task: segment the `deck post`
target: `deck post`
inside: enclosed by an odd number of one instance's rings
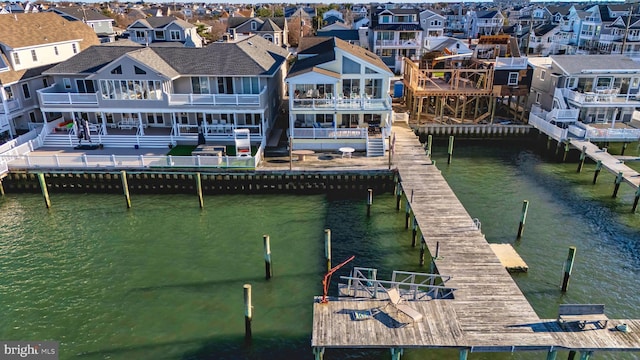
[[[454,136],[449,136],[448,153],[448,164],[451,164],[452,157],[453,151]]]
[[[551,148],[551,138],[552,140],[551,136],[548,135],[547,138],[546,148],[548,152]]]
[[[614,190],[612,196],[614,198],[618,197],[617,196],[618,191],[623,178],[623,172],[618,172],[618,173],[615,180]]]
[[[554,350],[553,348],[548,352],[547,357],[547,359],[545,360],[556,360],[557,354],[557,350]]]
[[[426,150],[426,155],[430,157],[431,157],[432,151],[432,145],[433,139],[432,134],[429,134],[427,137]]]
[[[196,186],[199,203],[199,206],[201,209],[204,208],[203,195],[201,179],[201,175],[199,172],[195,174]]]
[[[327,271],[331,271],[331,230],[329,229],[325,229],[324,231],[325,245],[325,255],[327,262]]]
[[[323,347],[314,347],[313,350],[313,352],[315,360],[323,360],[323,357],[325,348]]]
[[[564,276],[561,290],[562,292],[566,292],[568,287],[568,285],[572,270],[575,258],[576,248],[575,246],[570,246],[569,249],[568,255],[564,268]]]
[[[568,140],[567,142],[566,140],[564,143],[564,151],[563,155],[562,162],[565,162],[570,149]]]
[[[624,156],[625,151],[628,145],[628,143],[626,142],[624,142],[621,150],[621,156]]]
[[[367,217],[369,217],[371,213],[371,208],[373,200],[373,189],[369,188],[368,190],[367,205]]]
[[[121,177],[122,187],[126,202],[127,208],[131,208],[131,203],[129,190],[128,185],[127,175],[125,170],[121,170]]]
[[[528,200],[524,200],[523,202],[521,218],[519,225],[517,236],[519,240],[522,236],[526,220],[528,209],[529,204]]]
[[[405,217],[405,229],[408,229],[409,227],[409,222],[411,210],[410,203],[408,198],[406,198],[405,207],[406,214]]]
[[[251,328],[252,314],[251,293],[251,284],[244,284],[243,289],[244,287],[244,297],[245,319],[245,341],[251,342],[252,332]]]
[[[632,212],[635,213],[636,211],[637,206],[640,199],[640,185],[636,191],[634,201],[632,208]],[[1,186],[1,182],[0,184]]]
[[[401,357],[403,353],[403,349],[401,348],[390,348],[391,355],[391,359],[394,360],[400,360]]]
[[[0,197],[4,197],[5,195],[5,193],[2,180],[0,178]]]
[[[583,146],[582,149],[579,160],[580,160],[578,165],[577,172],[579,173],[581,172],[585,161],[586,155],[586,146]]]
[[[411,244],[413,248],[414,247],[416,246],[417,228],[417,222],[414,213],[414,216],[412,224],[412,240]]]
[[[419,265],[420,267],[424,266],[424,259],[426,243],[425,242],[424,237],[421,238],[420,246]]]
[[[49,209],[51,206],[48,190],[45,178],[43,173],[38,173],[37,175],[41,189],[44,199],[46,208]]]
[[[396,210],[398,211],[400,210],[400,206],[402,194],[402,190],[400,182],[398,180],[396,187]]]
[[[568,355],[568,360],[574,360],[576,355],[576,351],[572,350],[571,350]]]
[[[460,349],[459,356],[459,360],[467,360],[469,352],[469,349],[463,348],[465,349]]]
[[[265,276],[268,281],[273,275],[272,266],[271,256],[270,243],[270,236],[265,234],[264,236],[263,234],[264,253],[265,265]]]
[[[596,166],[593,179],[593,184],[596,184],[597,178],[601,170],[602,166],[602,162],[601,160],[597,160]]]

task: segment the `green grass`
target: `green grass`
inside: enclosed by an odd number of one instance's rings
[[[177,145],[172,148],[167,154],[167,155],[176,156],[191,156],[192,151],[196,148],[196,146],[188,145]]]
[[[191,156],[192,151],[198,146],[192,145],[177,145],[172,148],[167,154],[173,156]],[[235,145],[227,145],[226,148],[226,155],[231,156],[236,156],[235,149]],[[258,148],[255,146],[251,146],[251,153],[254,157]]]

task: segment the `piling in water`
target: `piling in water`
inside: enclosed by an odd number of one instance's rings
[[[371,208],[373,200],[373,191],[370,187],[368,190],[367,205],[367,216],[369,217],[371,213]]]
[[[3,183],[1,179],[0,182],[0,196],[4,197],[5,195],[5,193]]]
[[[584,165],[585,160],[586,156],[586,146],[583,146],[582,149],[579,160],[577,171],[579,173],[581,172]]]
[[[270,239],[269,235],[263,235],[264,252],[265,266],[265,278],[268,280],[273,276],[270,245]]]
[[[529,204],[528,200],[524,200],[523,202],[522,211],[521,217],[518,230],[517,237],[519,240],[522,236],[526,220],[528,209]]]
[[[245,341],[251,341],[252,335],[251,325],[252,315],[251,287],[250,283],[243,286],[244,290],[244,297],[245,319]]]
[[[602,167],[602,163],[601,160],[597,160],[596,166],[593,179],[593,184],[596,184],[597,178],[600,172]]]
[[[46,208],[50,208],[51,206],[48,190],[45,178],[43,173],[38,173],[37,175],[41,189],[44,199]]]
[[[327,271],[329,272],[331,269],[331,231],[330,229],[326,229],[324,230],[325,244],[325,255],[327,262]]]
[[[623,172],[619,172],[616,177],[615,181],[614,190],[612,196],[613,198],[617,197],[617,194],[621,183],[623,178]]]
[[[199,206],[201,209],[204,208],[203,195],[201,178],[201,174],[199,172],[195,174],[196,184],[197,193],[199,202]]]
[[[416,246],[417,228],[418,228],[417,221],[414,214],[412,229],[412,240],[411,244],[413,248],[414,247]]]
[[[131,203],[129,189],[126,171],[122,170],[121,175],[122,187],[125,198],[127,208],[131,208]]]
[[[569,248],[568,256],[564,267],[564,275],[562,283],[561,290],[562,292],[566,292],[568,287],[568,285],[572,270],[575,258],[576,249],[577,248],[573,246]]]
[[[420,246],[419,265],[420,267],[424,266],[424,262],[425,250],[426,245],[423,237],[421,240]]]
[[[431,134],[430,133],[427,137],[426,150],[426,155],[430,157],[432,153],[432,146],[433,138]]]
[[[451,164],[453,151],[454,140],[454,136],[449,136],[448,154],[448,164]]]
[[[634,201],[632,208],[632,212],[635,213],[636,211],[637,206],[640,199],[640,185],[636,191]]]

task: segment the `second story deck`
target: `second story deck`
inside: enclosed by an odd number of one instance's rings
[[[419,66],[405,57],[404,62],[404,81],[405,85],[418,96],[441,95],[491,95],[494,72],[494,68],[480,68],[476,69],[468,68],[438,69],[420,69]]]

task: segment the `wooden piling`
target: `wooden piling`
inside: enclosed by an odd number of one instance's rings
[[[621,156],[624,156],[625,151],[628,145],[628,143],[626,142],[624,142],[621,150]]]
[[[621,183],[623,178],[623,172],[618,172],[618,173],[615,180],[614,190],[612,196],[613,198],[617,197],[617,194]]]
[[[453,151],[454,136],[449,136],[448,154],[448,164],[451,164]]]
[[[410,205],[409,199],[407,197],[405,205],[405,213],[406,211],[405,218],[405,229],[408,229],[411,210]]]
[[[45,178],[43,173],[38,173],[37,175],[41,189],[42,193],[45,203],[45,205],[47,209],[51,207],[51,203],[50,200],[47,186]]]
[[[593,184],[596,184],[597,178],[601,170],[602,166],[602,162],[601,160],[597,160],[596,166],[593,179]]]
[[[325,229],[324,231],[325,245],[325,255],[327,262],[327,271],[329,272],[331,269],[331,230],[329,229]]]
[[[204,208],[203,195],[201,179],[201,175],[199,172],[195,174],[196,184],[197,193],[199,202],[199,205],[201,209]]]
[[[570,142],[566,141],[564,143],[564,151],[562,159],[562,162],[565,162],[570,149],[569,147],[569,143]]]
[[[396,191],[396,210],[398,211],[400,210],[400,206],[402,194],[402,189],[400,183],[401,182],[397,182]]]
[[[423,237],[421,240],[420,246],[419,265],[420,267],[424,266],[424,261],[425,249],[426,245]]]
[[[552,350],[548,352],[546,360],[556,360],[557,356],[557,350]]]
[[[0,196],[3,197],[5,196],[5,193],[2,180],[0,180]]]
[[[243,286],[244,290],[244,297],[245,319],[245,340],[250,342],[252,335],[251,325],[252,317],[252,312],[251,289],[251,284],[246,284]]]
[[[576,248],[575,246],[571,246],[573,247],[569,247],[569,250],[567,259],[564,268],[564,277],[562,283],[561,291],[566,293],[568,286],[568,285],[572,270],[575,258]]]
[[[574,360],[577,353],[575,352],[577,351],[572,350],[570,352],[569,350],[568,358],[566,359],[570,360]]]
[[[521,217],[518,230],[517,237],[519,240],[522,236],[526,220],[528,209],[529,204],[528,200],[524,200],[523,202],[522,211]]]
[[[433,138],[431,134],[430,133],[427,137],[426,155],[430,157],[432,153],[432,146]]]
[[[635,213],[636,211],[637,206],[640,199],[640,187],[638,187],[638,189],[636,191],[634,201],[632,208],[632,213]]]
[[[373,200],[373,189],[369,188],[368,190],[367,205],[367,216],[369,217],[371,213],[371,208]]]
[[[131,208],[131,203],[129,189],[128,184],[127,175],[125,170],[121,170],[121,178],[123,191],[125,198],[127,208]]]
[[[417,228],[417,222],[414,214],[412,229],[412,240],[411,244],[413,248],[414,247],[416,246]]]
[[[579,160],[579,163],[577,168],[577,172],[579,173],[581,172],[585,161],[586,155],[586,146],[583,146],[582,149]]]
[[[270,243],[270,236],[265,234],[264,236],[263,234],[264,253],[265,265],[265,276],[268,281],[273,275],[271,256]]]

